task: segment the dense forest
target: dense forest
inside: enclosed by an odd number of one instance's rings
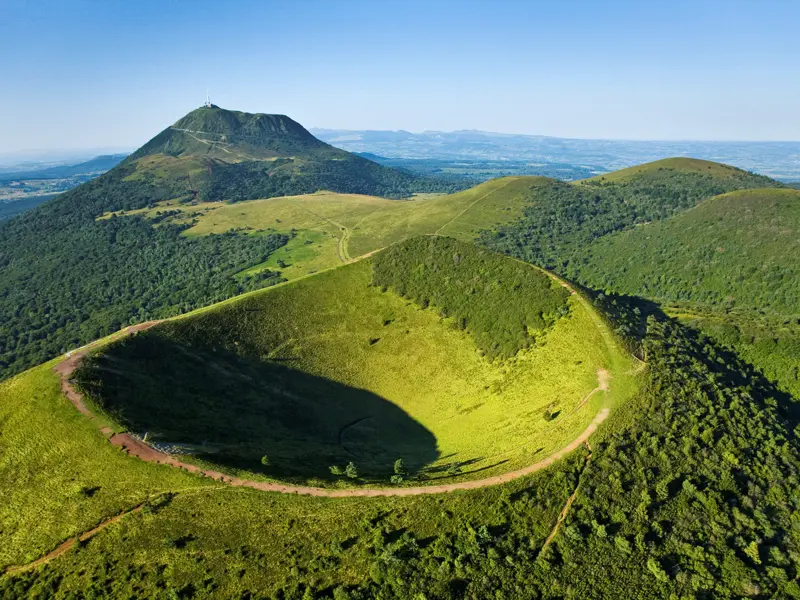
[[[693,310],[673,309],[683,323],[706,334],[716,342],[736,353],[743,359],[755,366],[780,389],[800,400],[800,317],[776,318],[750,313],[706,311]]]
[[[508,260],[469,244],[438,236],[417,237],[388,248],[374,258],[373,283],[377,286],[391,289],[400,295],[411,299],[422,307],[436,309],[443,316],[452,318],[456,326],[472,335],[481,351],[490,358],[509,358],[522,349],[535,344],[537,338],[560,316],[568,313],[566,301],[569,292],[543,273],[529,266]]]
[[[130,163],[66,193],[52,201],[0,225],[0,372],[5,377],[48,359],[55,354],[108,334],[129,323],[176,314],[279,281],[277,273],[265,272],[254,278],[235,280],[233,274],[265,260],[271,252],[289,241],[284,235],[250,236],[222,235],[191,239],[181,236],[182,226],[154,225],[141,218],[129,217],[94,220],[105,211],[140,208],[155,201],[171,197],[177,190],[124,179],[134,168]]]

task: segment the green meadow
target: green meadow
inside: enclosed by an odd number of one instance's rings
[[[124,212],[105,213],[98,219],[140,215],[157,222],[187,226],[184,236],[206,236],[234,231],[240,234],[284,233],[292,236],[289,242],[266,261],[241,272],[239,276],[251,275],[266,269],[279,270],[282,277],[290,280],[344,263],[412,236],[437,233],[468,241],[475,239],[482,228],[501,225],[518,217],[538,187],[552,181],[542,177],[506,177],[496,179],[455,194],[418,194],[409,199],[394,200],[373,196],[327,192],[229,203],[211,202],[185,203],[177,199],[162,201],[151,207]]]

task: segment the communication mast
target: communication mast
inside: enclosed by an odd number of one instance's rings
[[[207,92],[206,101],[204,105],[207,108],[211,108],[212,106],[210,99],[209,93],[207,88]]]

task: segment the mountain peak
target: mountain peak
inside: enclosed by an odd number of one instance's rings
[[[236,138],[243,138],[242,141],[253,141],[246,138],[260,138],[264,136],[287,136],[308,140],[316,138],[301,125],[287,116],[279,114],[249,113],[224,109],[212,104],[210,107],[203,106],[192,111],[172,125],[172,129],[193,133],[213,134],[227,136],[229,142],[234,142]]]
[[[303,154],[312,151],[330,152],[335,150],[316,138],[300,124],[285,115],[241,112],[225,109],[215,105],[200,107],[190,112],[168,127],[131,155],[128,161],[134,161],[148,155],[163,154],[174,156],[190,156],[219,159],[225,162],[234,162],[248,158],[265,158]]]

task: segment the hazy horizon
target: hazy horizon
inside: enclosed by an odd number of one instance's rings
[[[408,129],[349,129],[319,126],[310,126],[306,128],[312,132],[317,131],[346,132],[388,132],[392,133],[405,132],[414,135],[420,135],[437,133],[448,134],[463,132],[472,132],[480,134],[508,136],[543,137],[561,139],[601,142],[665,143],[750,144],[800,144],[800,140],[761,140],[687,139],[639,139],[574,137],[528,133],[490,131],[468,128],[449,130],[430,130],[416,131]],[[12,164],[6,161],[32,162],[48,160],[67,160],[75,156],[93,157],[97,155],[131,153],[140,146],[106,146],[104,147],[63,147],[41,148],[24,148],[0,152],[0,164]],[[155,131],[151,137],[159,132]]]

